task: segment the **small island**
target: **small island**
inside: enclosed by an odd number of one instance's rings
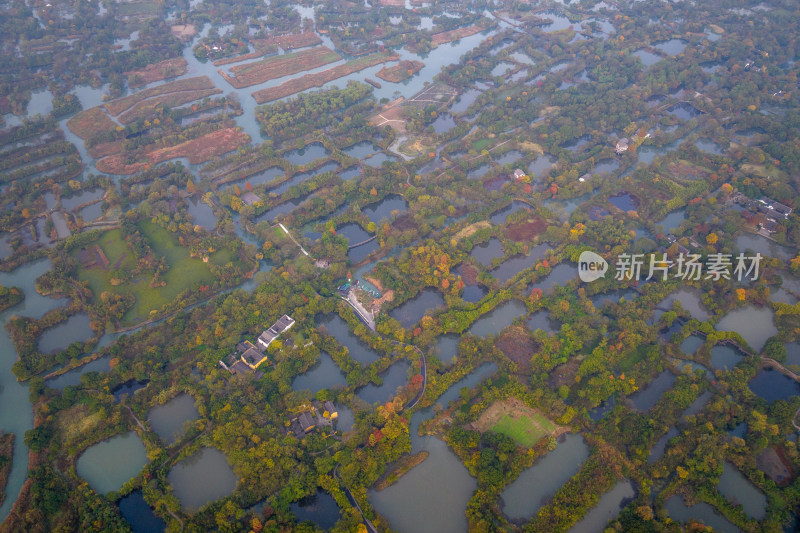
[[[21,302],[24,298],[24,294],[22,290],[16,287],[7,287],[0,285],[0,312],[4,311],[9,308],[14,306]]]

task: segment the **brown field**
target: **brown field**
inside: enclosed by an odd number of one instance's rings
[[[518,418],[522,416],[526,416],[532,421],[547,419],[538,411],[528,406],[515,397],[511,397],[506,400],[495,402],[486,409],[476,421],[469,424],[468,428],[481,432],[485,432],[491,430],[502,417],[507,416],[514,418]],[[542,432],[551,434],[554,438],[562,434],[568,432],[569,428],[557,426],[556,430],[551,432],[542,428]]]
[[[210,133],[174,146],[157,149],[143,154],[144,160],[129,164],[125,162],[124,154],[113,155],[97,161],[97,167],[101,172],[128,175],[143,171],[151,166],[173,158],[186,157],[190,164],[199,164],[231,151],[249,142],[250,136],[234,128],[229,128]]]
[[[397,132],[401,134],[406,132],[405,125],[406,121],[403,113],[402,106],[398,105],[392,105],[395,103],[391,103],[380,112],[370,118],[371,123],[378,127],[388,125]]]
[[[484,31],[486,28],[481,25],[472,25],[470,26],[464,27],[435,34],[431,37],[432,47],[435,48],[443,44],[461,39]],[[415,52],[416,50],[416,43],[410,43],[406,46],[410,51]]]
[[[214,88],[213,82],[206,76],[197,77],[179,80],[141,91],[131,95],[108,102],[103,106],[112,116],[116,116],[132,107],[136,104],[146,99],[166,94],[177,92],[210,89]]]
[[[308,50],[271,57],[255,62],[231,67],[232,77],[220,70],[220,74],[234,87],[238,89],[255,85],[274,79],[295,74],[307,70],[313,69],[340,60],[341,56],[336,52],[324,46],[320,46]]]
[[[704,168],[679,159],[677,162],[671,163],[668,167],[671,175],[683,179],[690,180],[705,179],[709,177],[711,173]]]
[[[172,34],[177,38],[183,41],[191,39],[197,32],[196,27],[192,24],[188,24],[184,25],[173,25],[170,29]]]
[[[490,221],[480,221],[469,225],[464,228],[457,233],[453,238],[454,240],[459,241],[464,238],[470,237],[471,236],[481,229],[488,228],[492,227]]]
[[[468,286],[472,286],[477,284],[477,280],[478,270],[474,267],[463,263],[458,269],[458,273],[461,277],[462,281]]]
[[[363,57],[315,74],[307,74],[301,77],[293,79],[275,87],[264,89],[254,92],[253,96],[258,104],[262,104],[268,102],[315,87],[320,87],[325,84],[336,79],[384,62],[397,60],[397,56],[393,54],[374,54],[369,56]]]
[[[774,448],[768,448],[756,457],[756,462],[758,469],[777,484],[781,486],[787,485],[791,482],[793,475],[789,467],[782,456],[782,450],[777,450]]]
[[[535,341],[529,336],[526,329],[520,326],[515,326],[510,328],[496,340],[495,345],[510,359],[518,365],[518,372],[527,375],[531,368],[530,360],[538,348]]]
[[[318,45],[323,41],[312,31],[296,34],[291,34],[281,35],[254,41],[254,45],[257,49],[277,46],[285,50],[290,50]]]
[[[536,236],[544,232],[547,227],[547,223],[541,218],[528,219],[529,220],[509,225],[504,232],[507,237],[517,242],[533,240],[532,239]]]
[[[173,107],[214,95],[222,93],[221,89],[207,89],[205,90],[196,90],[176,92],[162,95],[145,100],[137,103],[128,110],[119,116],[118,119],[121,123],[127,125],[139,119],[148,117],[153,114],[156,108],[161,105],[169,107]]]
[[[129,83],[132,88],[143,86],[153,82],[163,80],[167,78],[179,76],[185,74],[187,70],[187,61],[182,57],[170,59],[149,65],[143,69],[130,71],[125,73],[129,78]]]
[[[395,7],[404,7],[405,5],[405,0],[379,0],[380,5],[384,6]]]
[[[417,61],[404,60],[391,67],[385,67],[378,71],[376,75],[379,78],[389,82],[398,83],[412,76],[418,72],[424,67],[424,63]]]
[[[100,133],[114,130],[117,126],[107,115],[101,107],[94,107],[76,114],[67,121],[67,127],[76,135],[85,140],[93,138]]]
[[[576,376],[580,366],[580,361],[576,360],[576,358],[571,358],[568,362],[557,366],[550,371],[548,378],[548,383],[553,389],[557,389],[562,385],[568,386],[574,384]]]
[[[101,143],[87,149],[90,155],[95,159],[99,159],[113,154],[122,152],[124,149],[124,140],[117,140],[117,141]]]
[[[475,25],[465,27],[436,34],[432,36],[432,43],[434,47],[463,38],[479,33],[485,29],[483,26]]]
[[[543,148],[538,144],[528,141],[518,142],[518,147],[527,152],[535,152],[540,154],[544,154]]]
[[[392,228],[398,231],[406,231],[411,229],[415,229],[418,227],[413,217],[410,213],[404,213],[396,218],[391,225]]]

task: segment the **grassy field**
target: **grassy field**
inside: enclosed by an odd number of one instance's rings
[[[237,260],[229,249],[220,250],[212,254],[208,265],[199,258],[191,258],[188,249],[180,246],[176,238],[164,228],[147,221],[140,224],[142,235],[146,238],[155,254],[166,258],[169,269],[162,278],[166,285],[162,287],[150,287],[151,276],[147,274],[117,286],[111,284],[112,274],[115,269],[123,272],[128,271],[135,266],[133,253],[128,249],[119,230],[114,230],[104,233],[97,242],[105,253],[110,265],[107,270],[98,267],[89,269],[80,268],[79,279],[87,282],[96,298],[104,291],[120,293],[132,293],[136,299],[135,306],[123,317],[123,325],[135,324],[150,317],[151,310],[157,311],[177,297],[184,290],[203,284],[211,284],[215,279],[209,268],[209,264],[224,265],[228,262]]]
[[[492,431],[509,436],[522,446],[531,447],[543,437],[547,435],[557,436],[569,429],[553,423],[537,410],[530,407],[515,397],[510,397],[504,400],[496,401],[487,408],[476,421],[469,425],[470,429],[476,430],[481,432]]]
[[[477,140],[472,143],[472,146],[474,149],[479,151],[487,148],[489,144],[489,139],[485,138],[483,139]]]
[[[520,444],[527,447],[531,447],[540,439],[546,435],[552,433],[558,427],[540,414],[535,414],[531,416],[524,415],[514,418],[507,414],[501,417],[496,424],[492,427],[492,431],[503,434],[510,437]]]

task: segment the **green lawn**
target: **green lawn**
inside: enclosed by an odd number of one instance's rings
[[[147,274],[115,287],[111,285],[113,267],[122,258],[118,268],[124,272],[134,267],[134,256],[125,243],[119,230],[106,231],[98,241],[109,261],[110,266],[108,271],[97,267],[89,270],[79,269],[79,280],[87,281],[96,298],[104,291],[123,293],[132,293],[136,299],[136,305],[123,317],[123,324],[133,324],[149,318],[152,310],[159,310],[186,289],[203,284],[211,284],[215,279],[208,266],[199,258],[192,258],[188,249],[181,247],[176,237],[165,229],[146,220],[140,224],[141,231],[156,255],[165,257],[169,268],[162,278],[166,286],[150,288],[151,275]],[[230,250],[224,249],[211,254],[210,263],[221,265],[236,259]]]
[[[476,150],[480,151],[488,147],[490,141],[488,138],[484,138],[473,142],[472,147]]]
[[[492,427],[492,431],[508,436],[515,440],[519,444],[527,447],[531,447],[539,440],[556,429],[556,425],[551,422],[541,415],[537,414],[532,418],[526,415],[522,415],[517,418],[513,418],[509,415],[505,415]]]
[[[135,267],[135,261],[133,256],[123,238],[119,229],[104,232],[97,242],[104,252],[109,262],[109,270],[113,270],[114,266],[119,264],[119,270],[125,271]],[[89,270],[85,270],[81,268],[79,272],[79,279],[82,281],[87,281],[94,295],[98,295],[105,291],[114,291],[118,289],[113,287],[110,282],[111,278],[110,273],[102,269],[97,268]]]

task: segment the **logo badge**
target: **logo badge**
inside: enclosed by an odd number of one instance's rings
[[[581,281],[588,283],[603,278],[608,269],[608,264],[604,258],[595,252],[589,251],[585,251],[580,254],[578,264],[578,274]]]

